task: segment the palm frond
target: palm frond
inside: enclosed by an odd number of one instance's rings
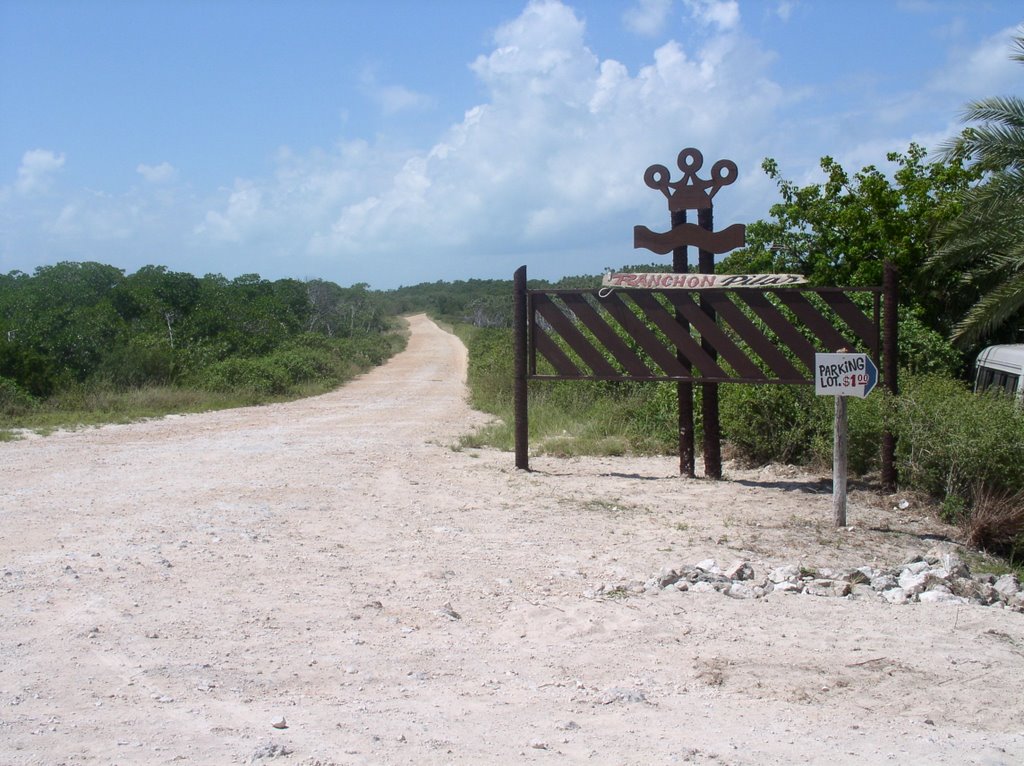
[[[968,347],[978,342],[1019,312],[1024,308],[1024,273],[1018,273],[985,295],[954,328],[952,337],[953,341],[962,347]]]

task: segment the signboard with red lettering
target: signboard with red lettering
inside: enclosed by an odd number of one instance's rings
[[[808,281],[803,275],[791,274],[742,274],[738,275],[687,273],[655,273],[609,272],[604,275],[602,282],[603,287],[631,289],[679,289],[694,290],[733,287],[770,287],[804,284]]]
[[[867,354],[853,353],[817,353],[815,357],[815,392],[819,395],[848,396],[864,398],[871,392],[878,382],[878,371],[876,365]]]

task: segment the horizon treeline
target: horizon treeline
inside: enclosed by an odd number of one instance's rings
[[[161,266],[146,265],[133,273],[98,262],[63,262],[36,268],[32,275],[16,270],[0,276],[0,377],[5,387],[40,400],[72,387],[103,385],[118,388],[183,384],[214,389],[226,384],[228,360],[265,360],[277,354],[286,369],[290,363],[292,382],[326,374],[326,370],[300,369],[325,363],[312,358],[329,352],[340,362],[340,355],[378,357],[367,339],[380,338],[396,329],[382,296],[361,284],[346,288],[325,280],[263,279],[257,274],[246,274],[230,280],[216,273],[200,277]]]

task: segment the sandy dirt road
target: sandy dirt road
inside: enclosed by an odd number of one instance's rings
[[[832,531],[830,495],[814,491],[814,478],[777,471],[727,470],[729,481],[682,480],[670,458],[533,459],[533,473],[515,471],[509,453],[452,449],[458,437],[486,419],[466,405],[464,347],[424,317],[412,317],[409,348],[386,365],[328,395],[287,404],[162,419],[0,444],[0,764],[488,764],[531,763],[670,764],[1024,764],[1024,615],[976,605],[905,604],[773,593],[758,600],[735,600],[716,593],[670,593],[606,599],[593,594],[598,584],[650,577],[666,565],[746,558],[760,571],[782,563],[834,566],[893,563],[929,547],[930,523],[869,495],[851,494],[850,532]]]

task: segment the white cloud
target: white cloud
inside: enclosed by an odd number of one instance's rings
[[[177,170],[169,163],[165,161],[156,166],[152,166],[140,163],[135,170],[147,181],[151,183],[165,183],[175,179],[177,175]]]
[[[58,154],[50,150],[40,149],[25,151],[18,169],[18,178],[14,186],[20,194],[27,195],[44,192],[50,187],[53,177],[63,166],[65,162],[64,154]]]
[[[980,92],[996,95],[1010,91],[1016,92],[1019,88],[1021,75],[1024,70],[1021,63],[1010,58],[1014,36],[1024,33],[1024,26],[1006,28],[985,40],[972,50],[960,50],[951,58],[947,68],[936,76],[930,85],[931,90],[959,95],[966,100]]]
[[[784,21],[788,21],[791,17],[796,5],[795,0],[780,0],[777,5],[775,12],[778,18]]]
[[[420,93],[401,85],[384,85],[379,82],[373,68],[365,68],[361,76],[361,86],[364,92],[381,110],[385,115],[393,115],[401,112],[412,111],[419,111],[431,108],[435,105],[435,100],[430,96]]]
[[[671,10],[672,0],[638,0],[634,6],[626,10],[623,15],[623,21],[627,28],[640,35],[652,37],[662,32]]]
[[[658,225],[667,215],[664,199],[643,185],[643,172],[652,162],[673,166],[679,150],[692,144],[706,151],[705,176],[714,162],[726,156],[739,161],[742,174],[756,174],[766,139],[763,129],[788,97],[764,75],[772,57],[755,43],[733,34],[709,38],[702,52],[690,53],[675,41],[657,48],[650,63],[632,75],[619,61],[599,59],[585,43],[585,25],[568,6],[548,0],[530,3],[520,16],[497,30],[492,51],[473,62],[472,69],[489,93],[486,102],[473,107],[427,151],[410,155],[383,154],[377,145],[353,144],[305,158],[282,150],[276,179],[237,185],[218,208],[209,211],[196,232],[222,242],[253,243],[276,231],[302,242],[308,256],[341,260],[350,274],[364,261],[418,254],[434,260],[415,278],[437,278],[437,257],[446,256],[455,275],[468,273],[467,262],[499,254],[566,251],[585,253],[596,239],[626,262],[637,257],[632,251],[632,224]],[[591,252],[589,270],[603,269],[608,257]],[[722,208],[739,205],[722,193]],[[549,268],[571,268],[546,260]]]
[[[692,17],[704,24],[714,26],[723,31],[728,31],[737,28],[740,22],[740,12],[737,0],[684,0],[691,13]]]
[[[255,182],[238,179],[228,198],[226,208],[223,212],[210,210],[206,215],[204,223],[196,227],[196,234],[206,234],[216,241],[239,242],[256,228],[261,219],[261,209],[264,193]]]

